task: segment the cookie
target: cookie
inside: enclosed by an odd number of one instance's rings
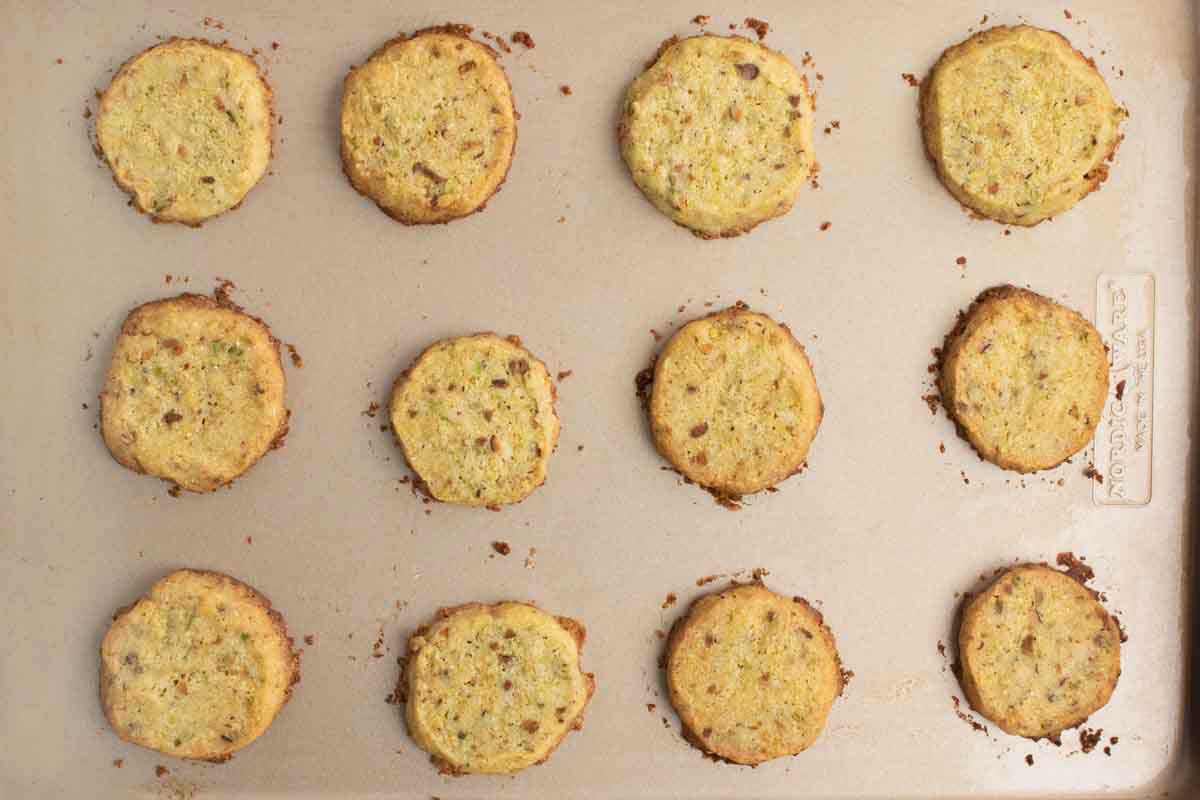
[[[546,760],[569,732],[582,727],[584,710],[596,686],[593,674],[581,672],[580,657],[586,629],[573,619],[555,617],[528,603],[504,602],[491,605],[472,603],[442,610],[434,622],[416,631],[409,639],[407,660],[401,676],[401,695],[405,698],[407,726],[412,737],[443,773],[454,774],[479,773],[513,773]]]
[[[504,182],[515,152],[517,114],[509,81],[490,47],[470,39],[470,26],[446,25],[395,38],[382,46],[361,66],[352,68],[345,80],[341,110],[341,151],[344,170],[355,189],[372,200],[391,217],[405,224],[444,223],[479,211]]]
[[[1085,447],[1092,439],[1103,409],[1110,377],[1105,345],[1096,329],[1078,313],[1032,291],[1004,285],[981,293],[944,342],[939,380],[942,403],[962,434],[983,458],[1003,468],[1025,473],[1054,467]]]
[[[263,734],[290,697],[300,675],[300,656],[294,651],[284,620],[263,594],[231,577],[217,572],[183,569],[166,574],[139,600],[116,613],[100,647],[100,695],[104,712],[114,732],[122,739],[175,757],[222,762]]]
[[[823,405],[806,351],[786,327],[740,304],[687,323],[670,338],[656,361],[649,405],[652,434],[659,452],[686,478],[724,495],[737,496],[767,489],[801,469],[823,416]]]
[[[818,612],[802,599],[781,596],[756,583],[738,586],[699,598],[674,626],[667,645],[666,668],[670,701],[683,723],[688,739],[697,747],[721,759],[740,764],[755,765],[774,758],[796,754],[810,747],[819,738],[834,701],[844,689],[845,679],[834,638]]]
[[[212,491],[248,471],[267,451],[279,445],[287,431],[290,413],[285,406],[285,382],[278,344],[266,324],[232,305],[191,293],[138,306],[127,317],[116,342],[100,401],[101,434],[114,458],[129,469],[167,480],[195,493]]]
[[[1017,27],[1000,26],[979,33],[945,51],[921,86],[921,121],[926,149],[943,184],[961,204],[979,214],[1005,224],[1031,226],[1068,210],[1107,179],[1109,167],[1122,137],[1119,128],[1127,113],[1116,104],[1094,63],[1057,33],[1022,25]]]
[[[124,64],[100,98],[95,130],[99,148],[118,185],[131,195],[134,206],[157,221],[195,225],[238,206],[265,174],[272,152],[273,96],[254,59],[232,48],[203,40],[173,38],[144,51]]]
[[[424,350],[394,384],[390,405],[392,428],[409,465],[434,499],[455,504],[492,507],[519,502],[545,481],[549,458],[557,443],[560,427],[555,408],[556,388],[545,365],[522,346],[518,337],[502,338],[491,332],[437,341]]]
[[[958,640],[963,689],[972,708],[1010,734],[1032,738],[1055,737],[1063,730],[1080,724],[1110,700],[1120,673],[1120,628],[1093,593],[1073,577],[1044,565],[1026,564],[1005,571],[986,590],[970,599],[963,611]]]
[[[813,101],[806,81],[784,55],[740,36],[702,35],[664,42],[652,63],[628,88],[618,129],[621,153],[639,190],[664,214],[702,238],[734,237],[790,210],[800,190],[817,168],[812,141]]]

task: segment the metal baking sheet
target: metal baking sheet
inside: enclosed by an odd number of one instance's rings
[[[0,596],[2,600],[0,797],[747,797],[1186,796],[1196,784],[1189,666],[1197,356],[1194,245],[1196,12],[1189,2],[874,3],[563,3],[231,2],[5,2],[0,65],[0,325]],[[1092,316],[1099,275],[1154,275],[1153,500],[1139,507],[1094,504],[1089,452],[1057,470],[1023,479],[981,462],[926,405],[930,351],[977,292],[1000,282],[1028,285]],[[735,240],[702,242],[663,219],[634,188],[618,155],[613,129],[624,89],[664,37],[694,33],[701,12],[717,32],[752,16],[771,23],[767,42],[804,66],[818,92],[819,189],[805,191],[790,214]],[[1061,31],[1096,62],[1132,115],[1109,182],[1072,212],[1029,231],[971,219],[941,189],[921,151],[914,90],[901,74],[923,75],[943,49],[984,25],[1024,21]],[[305,366],[287,372],[294,425],[285,445],[227,491],[172,499],[162,483],[118,468],[97,436],[96,398],[118,324],[134,304],[186,290],[210,292],[218,276],[234,280],[238,300],[301,352]],[[97,649],[111,613],[181,564],[228,571],[270,595],[304,649],[302,684],[268,733],[225,766],[183,763],[122,743],[107,729],[97,699]],[[513,171],[484,213],[443,227],[403,228],[353,192],[339,169],[337,114],[343,75],[391,34],[451,20],[499,34],[528,30],[537,46],[501,56],[523,115]],[[405,733],[400,709],[387,703],[406,634],[445,604],[527,598],[589,626],[584,662],[600,683],[583,731],[571,735],[548,763],[512,778],[440,777]],[[271,173],[238,210],[197,230],[150,223],[131,210],[91,151],[85,112],[117,66],[161,35],[203,35],[261,53],[282,116]],[[828,411],[805,472],[731,513],[660,467],[634,393],[633,377],[680,321],[739,299],[788,323],[810,352]],[[700,576],[765,566],[769,586],[818,601],[855,676],[813,749],[751,770],[707,761],[681,739],[658,672],[659,635],[700,591]],[[950,641],[957,594],[1011,560],[1051,560],[1062,550],[1086,556],[1129,635],[1115,698],[1088,723],[1120,744],[1084,755],[1073,732],[1060,747],[974,731],[954,714],[955,680],[936,643]],[[573,371],[560,388],[563,435],[545,487],[500,514],[421,503],[400,480],[406,473],[381,416],[364,415],[418,350],[434,338],[483,329],[517,334],[555,370]],[[511,543],[509,557],[493,554],[493,539]]]

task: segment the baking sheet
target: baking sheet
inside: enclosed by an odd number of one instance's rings
[[[0,238],[3,244],[0,367],[0,544],[2,796],[796,797],[1183,793],[1192,776],[1186,678],[1196,341],[1194,282],[1195,7],[1188,3],[829,3],[463,3],[213,3],[7,2],[0,58]],[[1025,480],[982,463],[924,403],[931,350],[979,290],[1001,282],[1029,285],[1092,316],[1099,273],[1153,273],[1156,283],[1153,502],[1133,509],[1093,505],[1085,458]],[[819,92],[817,141],[821,189],[804,191],[791,214],[738,239],[704,243],[666,221],[638,194],[622,166],[612,133],[624,89],[665,36],[692,33],[694,14],[711,13],[714,32],[753,15],[772,24],[767,42],[807,68]],[[923,158],[916,123],[916,93],[900,74],[923,75],[942,49],[978,27],[1025,20],[1061,31],[1095,60],[1132,116],[1109,183],[1070,214],[1029,231],[972,220],[949,199]],[[287,443],[227,491],[172,499],[162,483],[118,468],[96,434],[96,397],[118,324],[133,305],[183,290],[210,291],[218,275],[236,281],[235,297],[304,355],[288,375],[293,424]],[[106,728],[96,696],[96,651],[111,612],[177,565],[224,569],[270,595],[304,649],[302,684],[268,733],[225,766],[186,764],[122,743]],[[402,228],[352,191],[338,164],[337,115],[342,76],[391,34],[449,20],[504,34],[526,29],[537,47],[503,56],[522,115],[515,165],[485,213],[446,226]],[[583,731],[571,735],[549,763],[511,778],[443,778],[405,734],[400,709],[386,704],[406,634],[445,604],[527,598],[589,626],[584,662],[600,682]],[[197,230],[151,224],[131,210],[91,151],[84,111],[116,66],[160,35],[203,35],[261,51],[282,117],[272,172],[238,210]],[[805,472],[731,514],[660,467],[633,392],[633,376],[680,321],[739,298],[789,324],[809,350],[828,411]],[[813,749],[751,770],[710,762],[681,740],[657,672],[658,636],[697,593],[699,576],[766,566],[769,586],[819,601],[854,678]],[[1061,747],[973,731],[953,713],[957,685],[935,645],[949,641],[957,594],[994,566],[1071,551],[1087,556],[1130,636],[1115,697],[1089,724],[1120,740],[1110,755],[1080,753],[1074,732]],[[563,432],[546,487],[500,514],[421,503],[410,492],[383,417],[363,414],[429,340],[482,328],[517,334],[553,369],[574,371],[560,388]],[[495,539],[511,542],[511,556],[493,555]]]

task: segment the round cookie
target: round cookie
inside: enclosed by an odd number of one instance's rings
[[[1055,737],[1063,730],[1080,724],[1109,701],[1120,674],[1120,630],[1114,618],[1103,607],[1094,593],[1071,576],[1043,565],[1026,564],[1006,571],[984,591],[970,600],[964,609],[959,632],[959,654],[962,670],[962,685],[972,708],[1010,734],[1032,738]]]
[[[144,51],[124,64],[100,98],[96,124],[96,141],[119,186],[131,195],[134,205],[157,221],[182,223],[193,226],[238,206],[265,173],[272,153],[273,96],[255,61],[239,51],[202,40],[174,38]]]
[[[801,469],[824,412],[822,402],[806,352],[786,327],[740,304],[687,323],[671,337],[656,361],[649,407],[652,432],[658,450],[684,476],[723,495],[734,496],[765,490]]]
[[[390,406],[391,425],[409,465],[434,499],[457,504],[492,507],[521,501],[545,481],[549,458],[557,443],[560,427],[555,408],[556,388],[544,364],[522,346],[518,337],[502,338],[491,332],[437,341],[424,350],[394,384]]]
[[[352,68],[345,80],[341,110],[341,152],[344,171],[356,190],[375,201],[383,211],[404,224],[444,223],[479,211],[504,182],[515,152],[517,114],[508,78],[489,47],[471,39],[469,26],[447,25],[419,31],[387,42],[361,66]]]
[[[287,431],[290,412],[285,408],[285,380],[277,343],[266,324],[232,305],[192,293],[137,306],[127,317],[116,342],[100,400],[101,434],[114,458],[129,469],[161,478],[194,492],[211,492],[247,471],[269,450],[280,445]]]
[[[742,585],[700,598],[674,626],[667,647],[666,669],[670,701],[683,722],[688,739],[700,749],[730,762],[752,765],[805,750],[820,736],[833,703],[844,688],[845,678],[834,640],[820,613],[800,598],[783,597],[758,584]]]
[[[596,686],[593,674],[581,672],[580,655],[585,636],[584,626],[571,619],[552,616],[528,603],[504,602],[492,605],[473,603],[441,610],[436,621],[416,631],[409,639],[407,661],[401,676],[401,693],[406,703],[406,721],[410,734],[443,773],[454,774],[479,773],[512,773],[545,761],[570,731],[582,728],[584,710]]]
[[[300,678],[299,654],[294,651],[284,620],[263,595],[232,577],[215,572],[181,569],[162,577],[143,598],[117,612],[100,648],[100,697],[106,717],[119,738],[175,757],[221,762],[262,735],[291,696],[293,686]]]
[[[925,146],[943,184],[966,208],[1005,224],[1030,226],[1068,210],[1107,179],[1108,167],[1122,138],[1119,127],[1127,112],[1117,106],[1093,62],[1057,33],[1022,25],[1014,28],[1000,26],[979,33],[945,51],[921,86],[921,115]]]
[[[813,102],[805,79],[783,55],[740,36],[703,35],[665,41],[652,61],[628,89],[618,130],[620,150],[638,188],[664,214],[702,238],[730,237],[745,233],[763,221],[785,214],[817,167],[812,140]]]
[[[1003,285],[983,291],[947,337],[943,349],[939,385],[944,406],[962,434],[983,458],[1001,467],[1025,473],[1054,467],[1090,443],[1103,410],[1109,379],[1108,357],[1100,334],[1082,315],[1032,291]]]

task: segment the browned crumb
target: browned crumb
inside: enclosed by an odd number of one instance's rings
[[[921,86],[921,81],[913,73],[902,73],[901,76],[904,81],[908,83],[909,86],[915,88]]]
[[[959,267],[967,265],[967,260],[965,256],[960,256],[956,258],[955,262]]]
[[[56,59],[55,63],[59,65],[63,65],[64,61],[62,57]]]
[[[381,624],[376,639],[373,644],[371,656],[374,658],[382,658],[384,654],[382,650],[385,637],[384,629]]]
[[[85,108],[82,114],[82,118],[86,120],[92,118],[92,112],[90,108],[85,106]]]
[[[524,562],[525,569],[534,569],[536,565],[535,557],[538,550],[534,547],[530,547],[528,551],[528,555]]]
[[[380,409],[380,405],[378,402],[372,401],[367,408],[361,414],[373,418],[376,416]]]
[[[1064,9],[1063,14],[1064,12],[1064,17],[1069,20],[1073,19],[1073,15],[1071,11],[1068,9]]]
[[[1126,385],[1126,381],[1127,380],[1123,379],[1118,382],[1115,388],[1115,397],[1117,401],[1122,401]]]
[[[492,547],[495,552],[503,556],[509,555],[511,551],[510,545],[506,541],[498,540],[492,542]]]
[[[809,51],[805,51],[802,58],[801,63],[802,66],[807,67],[813,66],[815,62],[810,52]],[[815,105],[814,108],[815,111]]]
[[[1088,464],[1083,473],[1084,476],[1093,480],[1100,484],[1103,484],[1103,477],[1095,468],[1094,464]]]
[[[960,705],[960,701],[957,696],[951,695],[953,705],[956,715],[963,721],[969,725],[974,731],[988,734],[988,728],[961,710]]]
[[[566,223],[567,219],[565,216],[560,216],[557,221],[560,224]]]
[[[250,535],[246,535],[245,540],[247,545],[252,545],[253,543],[253,537]]]
[[[112,763],[115,768],[122,768],[124,764],[124,760],[121,758],[117,758],[119,759],[114,759]]]
[[[759,41],[763,40],[769,31],[769,24],[765,21],[751,17],[747,17],[744,21],[744,25],[755,32]]]
[[[312,634],[308,634],[303,637],[303,639],[306,645],[311,646],[315,645],[315,636]]]
[[[941,399],[937,393],[930,393],[922,396],[921,398],[927,405],[931,414],[936,415]]]
[[[829,230],[832,224],[830,221],[825,221],[819,224],[819,230],[823,232]]]
[[[665,609],[669,608],[676,604],[677,598],[676,593],[668,593],[666,596],[664,601],[661,606],[664,610]]]
[[[573,90],[571,86],[567,84],[562,84],[559,88],[560,93],[565,96],[569,96],[573,94]]]
[[[292,362],[295,368],[303,368],[304,362],[302,357],[294,345],[288,342],[286,345]]]
[[[703,26],[707,25],[711,19],[710,15],[699,15],[699,14],[692,18],[691,22],[696,25]]]
[[[654,328],[649,329],[649,333],[652,335],[656,342],[661,341],[662,337],[660,333],[655,330]]]
[[[1034,766],[1034,758],[1032,754],[1027,754],[1025,757],[1025,761],[1028,766]]]
[[[533,39],[530,34],[524,31],[516,31],[511,36],[511,40],[515,43],[519,43],[523,45],[528,49],[532,49],[536,46]]]
[[[969,485],[970,481],[964,470],[960,470],[960,475],[965,485]]]
[[[656,704],[652,703],[647,703],[646,708],[648,712],[653,713],[657,708]]]
[[[1061,552],[1056,555],[1056,565],[1066,567],[1066,574],[1084,586],[1095,577],[1094,570],[1084,562],[1083,557],[1077,557],[1073,552]]]
[[[561,383],[563,381],[573,375],[573,370],[565,370],[557,372],[557,381]]]
[[[168,489],[168,493],[171,497],[176,498],[180,497],[181,493],[181,487],[177,484],[172,486]]]
[[[1079,735],[1081,751],[1086,754],[1092,752],[1101,741],[1103,730],[1098,728],[1097,729],[1081,728]]]
[[[155,767],[155,775],[160,778],[170,773],[169,769],[160,764]]]
[[[225,27],[224,23],[210,16],[205,16],[202,21],[203,26],[207,28],[210,27],[215,28],[223,31]]]
[[[271,45],[272,50],[278,50],[281,44],[277,41],[273,41],[272,40]]]
[[[939,442],[938,448],[939,452],[939,453],[944,454],[946,450],[944,443],[945,442]]]

